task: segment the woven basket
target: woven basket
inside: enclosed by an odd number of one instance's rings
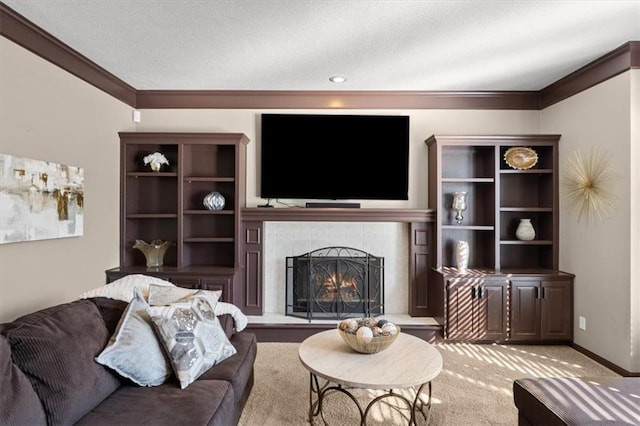
[[[360,353],[371,354],[379,352],[384,350],[390,346],[401,332],[400,327],[396,325],[397,332],[388,336],[382,336],[382,335],[374,337],[370,342],[366,343],[359,342],[356,335],[344,331],[338,328],[338,331],[344,341],[354,350]]]

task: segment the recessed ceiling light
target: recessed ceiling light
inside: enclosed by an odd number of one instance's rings
[[[343,83],[347,81],[347,78],[343,76],[335,75],[337,76],[331,76],[328,80],[334,83]]]

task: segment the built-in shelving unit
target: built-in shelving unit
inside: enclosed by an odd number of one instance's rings
[[[443,309],[445,338],[469,340],[528,340],[572,340],[572,293],[573,275],[559,271],[558,184],[558,143],[561,135],[433,135],[426,140],[429,152],[429,207],[437,212],[435,227],[435,266],[430,284],[439,287],[444,299]],[[515,169],[504,160],[508,149],[523,146],[534,150],[538,158],[536,164],[527,169]],[[465,274],[456,269],[455,247],[458,241],[468,241],[470,250],[469,269]],[[452,208],[453,192],[467,191],[467,207],[461,223],[457,223]],[[516,230],[521,219],[530,219],[536,233],[534,240],[524,241],[516,238]],[[538,332],[526,333],[520,330],[524,325],[538,324]],[[540,332],[540,323],[546,325],[557,332]],[[549,305],[562,310],[551,311]],[[560,290],[547,291],[547,287]]]
[[[247,138],[244,134],[216,133],[146,133],[120,132],[121,148],[120,266],[107,271],[107,279],[111,281],[127,274],[140,273],[161,277],[187,287],[223,290],[223,300],[233,301],[236,277],[241,265],[240,209],[245,203],[245,162]],[[164,258],[164,265],[159,268],[146,268],[146,260],[143,254],[132,246],[139,239],[148,242],[155,240],[172,241],[176,246],[168,249]],[[226,198],[223,210],[208,210],[203,204],[204,197],[215,190]],[[155,152],[161,152],[170,163],[153,172],[144,162],[144,157]]]

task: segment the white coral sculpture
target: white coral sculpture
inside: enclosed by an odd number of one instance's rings
[[[153,171],[159,171],[162,164],[170,165],[167,159],[162,153],[158,152],[153,153],[148,155],[143,158],[145,165],[150,164]]]

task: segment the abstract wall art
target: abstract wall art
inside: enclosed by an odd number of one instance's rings
[[[18,242],[79,236],[83,235],[84,179],[84,172],[82,168],[4,154],[0,154],[0,244]]]

